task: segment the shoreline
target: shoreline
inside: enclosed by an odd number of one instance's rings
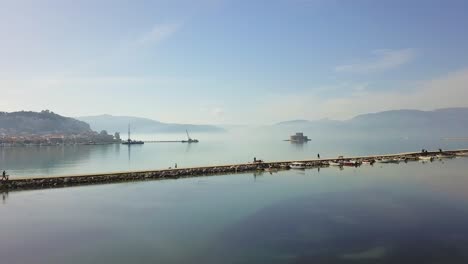
[[[72,175],[37,177],[26,177],[11,179],[7,181],[0,181],[0,191],[12,191],[60,188],[78,186],[126,182],[139,181],[148,181],[170,179],[188,178],[206,176],[233,174],[253,172],[270,168],[274,170],[288,170],[281,167],[296,162],[305,163],[307,168],[329,167],[328,162],[336,160],[339,158],[323,158],[321,159],[295,160],[249,163],[231,164],[225,165],[193,167],[185,168],[133,171]],[[349,157],[343,157],[342,160],[355,160],[404,157],[414,158],[420,156],[422,152],[407,152],[402,153],[379,155],[373,155]],[[447,150],[443,153],[450,153],[454,154],[459,153],[468,152],[468,149],[460,149],[456,150]],[[441,152],[428,152],[427,155],[435,155]]]

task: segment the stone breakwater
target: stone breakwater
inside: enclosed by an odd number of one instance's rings
[[[0,181],[0,191],[29,190],[35,189],[58,188],[85,185],[140,181],[171,179],[205,176],[254,172],[260,170],[280,170],[289,169],[289,165],[294,162],[301,162],[305,164],[307,168],[328,167],[330,161],[341,160],[358,160],[388,158],[401,157],[412,158],[416,158],[422,154],[419,152],[412,152],[410,153],[405,153],[382,155],[351,157],[346,157],[323,159],[287,161],[271,162],[262,162],[242,164],[202,167],[186,168],[146,171],[122,172],[99,174],[81,175],[48,177],[42,177],[13,179],[6,181]],[[463,153],[468,153],[468,150],[455,150],[443,152],[452,154]],[[424,155],[435,155],[440,152],[429,152]]]

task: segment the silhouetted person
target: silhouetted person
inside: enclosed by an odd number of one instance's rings
[[[8,180],[8,176],[6,175],[6,171],[4,170],[2,174],[2,180]]]
[[[257,161],[256,157],[254,157],[254,163],[258,162]]]
[[[439,148],[439,152],[442,153],[442,149]]]
[[[318,152],[317,157],[319,160],[320,158],[320,154]]]
[[[177,163],[175,163],[175,169],[177,169]]]

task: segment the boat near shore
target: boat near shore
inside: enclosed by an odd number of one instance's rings
[[[290,168],[293,169],[304,169],[306,168],[306,164],[301,162],[294,162],[290,164]]]
[[[328,164],[329,162],[329,166],[343,166],[343,162],[335,161],[329,161]]]
[[[440,153],[442,154],[438,154],[435,156],[439,159],[448,158],[455,158],[456,156],[457,155],[446,153]]]
[[[434,156],[419,156],[419,160],[424,161],[432,161],[434,158]]]
[[[348,161],[344,161],[343,164],[345,166],[359,166],[361,163],[356,160],[346,160]]]
[[[328,166],[337,166],[343,170],[343,164],[346,160],[351,164],[358,164],[362,161],[367,160],[366,163],[372,160],[375,160],[381,163],[390,163],[400,157],[404,157],[408,160],[419,160],[424,163],[434,159],[438,152],[431,152],[424,156],[417,152],[406,152],[408,153],[367,156],[347,157],[339,156],[338,158],[326,159],[312,159],[299,162],[286,161],[260,162],[210,166],[172,169],[159,169],[143,171],[131,171],[104,173],[75,175],[68,175],[45,177],[39,177],[11,178],[8,180],[0,180],[0,190],[7,190],[5,191],[57,188],[85,185],[116,183],[122,182],[173,179],[217,175],[256,172],[260,170],[272,172],[277,170],[298,169],[320,168]],[[468,150],[458,150],[446,151],[446,153],[456,154],[459,153],[468,153]],[[461,158],[468,155],[460,155]]]
[[[131,138],[130,123],[128,126],[128,137],[127,141],[123,141],[122,144],[125,145],[129,145],[127,146],[134,145],[143,145],[144,143],[144,141],[132,140]]]
[[[391,159],[389,158],[379,158],[381,159],[377,159],[376,162],[381,163],[391,163]]]

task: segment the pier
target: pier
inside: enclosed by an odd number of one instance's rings
[[[167,141],[161,140],[152,140],[148,141],[144,141],[145,145],[147,143],[186,143],[186,141],[182,140],[165,140]]]
[[[255,162],[214,166],[193,167],[187,168],[168,169],[103,173],[94,174],[74,175],[43,177],[27,177],[11,179],[7,181],[0,181],[0,191],[30,190],[35,189],[60,188],[65,187],[124,182],[172,179],[228,174],[245,173],[268,169],[281,170],[295,162],[300,162],[305,164],[307,168],[329,167],[329,163],[338,159],[343,160],[359,160],[389,158],[402,157],[416,159],[422,155],[435,155],[441,152],[436,152],[427,152],[423,154],[420,152],[410,152],[393,154],[347,157],[299,160],[264,162]],[[452,150],[442,152],[445,154],[464,154],[468,153],[468,149]]]

